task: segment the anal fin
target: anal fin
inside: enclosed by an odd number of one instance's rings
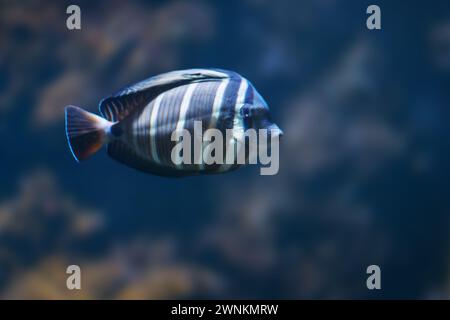
[[[107,145],[107,151],[108,155],[117,161],[123,164],[143,172],[166,177],[180,177],[186,175],[186,173],[178,170],[161,166],[153,163],[148,159],[145,158],[134,150],[124,142],[117,140],[112,142]]]

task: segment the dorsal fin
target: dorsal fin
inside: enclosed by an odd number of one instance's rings
[[[116,94],[102,100],[99,105],[99,110],[103,117],[113,122],[121,121],[137,109],[143,108],[154,98],[161,93],[175,87],[193,82],[204,81],[219,80],[230,77],[226,71],[211,69],[189,69],[170,72],[155,76],[125,88]]]
[[[120,121],[127,117],[131,113],[138,107],[145,106],[150,99],[148,94],[144,93],[137,93],[133,95],[121,96],[113,96],[105,98],[100,102],[99,107],[100,112],[103,117],[112,122]]]

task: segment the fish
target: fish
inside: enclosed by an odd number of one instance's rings
[[[125,165],[146,173],[168,177],[180,177],[193,175],[223,173],[238,169],[243,164],[235,163],[175,163],[171,157],[173,149],[177,143],[172,136],[174,131],[186,130],[192,134],[197,121],[201,123],[202,132],[215,128],[225,135],[227,130],[233,132],[232,137],[223,141],[224,148],[242,138],[244,131],[249,128],[260,129],[267,129],[272,136],[282,136],[283,132],[272,120],[267,103],[249,81],[234,71],[212,68],[199,68],[173,71],[154,76],[124,88],[117,93],[101,100],[99,104],[100,116],[73,105],[65,106],[65,123],[66,135],[71,153],[77,162],[86,160],[106,145],[107,154],[115,160]]]

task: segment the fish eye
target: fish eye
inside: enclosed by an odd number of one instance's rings
[[[243,106],[240,110],[241,115],[245,118],[248,118],[250,115],[250,108],[246,106]]]

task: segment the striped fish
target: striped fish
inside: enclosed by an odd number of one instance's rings
[[[132,85],[113,95],[102,100],[99,105],[101,117],[74,106],[66,106],[66,134],[71,152],[77,161],[85,160],[106,144],[108,155],[121,163],[144,172],[164,176],[182,176],[225,172],[233,170],[240,166],[239,164],[206,164],[202,162],[187,164],[176,164],[172,161],[171,153],[177,142],[171,140],[172,132],[187,129],[193,137],[195,121],[201,121],[202,131],[213,128],[220,130],[225,138],[227,129],[232,129],[233,135],[231,140],[224,139],[224,148],[241,138],[245,130],[251,127],[256,129],[263,128],[269,129],[271,133],[281,135],[281,130],[271,122],[267,104],[248,80],[234,72],[218,69],[190,69],[165,73]]]

